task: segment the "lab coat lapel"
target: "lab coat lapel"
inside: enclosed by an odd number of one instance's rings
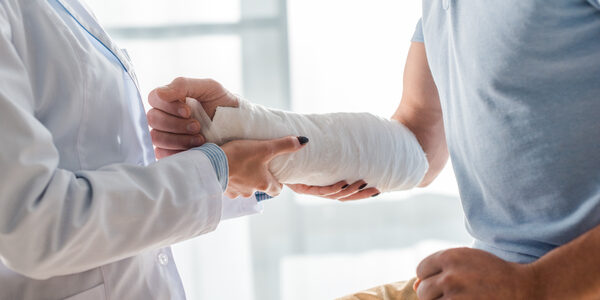
[[[80,25],[90,34],[106,47],[110,51],[113,53],[123,66],[128,74],[129,74],[139,90],[139,84],[132,64],[127,53],[120,49],[101,26],[98,23],[95,18],[83,4],[78,2],[73,4],[73,2],[78,0],[57,0]],[[73,8],[74,4],[80,6],[84,9],[78,10]]]

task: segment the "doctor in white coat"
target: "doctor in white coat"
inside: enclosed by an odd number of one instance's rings
[[[0,5],[0,146],[0,299],[185,299],[184,292],[168,245],[213,231],[221,219],[253,213],[259,209],[254,191],[263,190],[274,196],[282,188],[267,171],[266,164],[275,154],[302,149],[301,139],[291,137],[270,141],[235,141],[220,148],[213,144],[208,144],[156,162],[134,72],[126,53],[117,47],[97,23],[92,14],[78,0],[1,0]],[[233,200],[222,195],[226,187],[230,196],[245,195],[250,197]],[[199,127],[189,126],[190,136],[198,133]],[[196,135],[195,146],[203,144],[202,136]]]

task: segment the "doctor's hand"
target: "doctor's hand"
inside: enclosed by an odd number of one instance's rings
[[[468,248],[456,248],[438,252],[424,259],[417,268],[417,280],[413,287],[420,300],[445,299],[537,299],[534,295],[536,287],[535,280],[535,272],[530,265],[519,264],[505,261],[487,252],[481,250]]]
[[[295,152],[303,148],[308,141],[308,138],[289,136],[283,138],[272,140],[238,140],[229,142],[221,146],[228,159],[229,169],[229,180],[225,195],[233,199],[239,196],[250,197],[257,191],[264,192],[273,197],[280,194],[282,186],[269,170],[268,165],[271,160],[280,155]]]
[[[187,97],[193,98],[200,102],[212,120],[218,106],[229,107],[238,107],[238,98],[225,89],[222,85],[211,79],[196,79],[179,77],[167,85],[153,90],[148,97],[148,102],[153,108],[147,112],[148,123],[152,127],[151,134],[153,142],[156,147],[155,152],[158,159],[204,144],[205,140],[201,133],[201,126],[199,122],[191,117],[191,108],[184,103]]]
[[[329,186],[312,186],[301,184],[286,184],[290,189],[299,194],[303,194],[315,196],[330,199],[342,201],[358,200],[377,196],[381,193],[375,188],[366,188],[367,184],[364,180],[360,180],[351,184],[346,181],[341,181]]]

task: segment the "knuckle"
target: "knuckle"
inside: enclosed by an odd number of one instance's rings
[[[153,108],[154,109],[150,109],[147,114],[147,119],[150,126],[154,127],[158,121],[158,112],[157,110]]]
[[[172,81],[172,85],[177,86],[184,85],[187,80],[187,78],[180,76],[177,77],[173,79],[175,80]]]
[[[416,270],[416,274],[418,278],[422,278],[425,277],[426,274],[424,274],[424,265],[422,261],[417,267]]]
[[[457,278],[456,274],[452,273],[453,272],[448,272],[440,277],[439,282],[440,285],[446,287],[454,286],[457,282]]]
[[[286,138],[286,143],[289,148],[295,148],[297,144],[299,144],[298,138],[293,136],[290,136]]]
[[[262,191],[266,191],[269,187],[269,185],[265,183],[262,183],[258,185],[257,188],[258,189]]]
[[[209,88],[214,89],[218,89],[222,87],[220,83],[214,79],[213,78],[209,78],[205,80],[207,81],[206,82],[209,87]]]
[[[157,105],[157,101],[156,101],[158,97],[157,93],[157,89],[154,89],[149,93],[147,97],[148,103],[151,107],[156,107]]]
[[[172,81],[171,86],[171,88],[176,91],[177,94],[180,95],[184,93],[186,84],[187,82],[187,78],[183,77],[177,77]]]
[[[275,149],[272,143],[265,142],[261,142],[257,147],[257,149],[256,150],[264,156],[269,156],[273,154]]]
[[[457,256],[454,250],[452,249],[443,251],[439,254],[439,258],[442,263],[447,264],[451,264],[456,260],[456,256]]]
[[[161,159],[162,157],[162,153],[160,149],[161,148],[156,147],[158,148],[155,148],[154,153],[155,151],[155,155],[157,159]]]
[[[184,135],[177,135],[176,143],[182,146],[184,145],[197,146],[198,146],[205,143],[205,138],[201,135],[194,136],[192,137]]]
[[[159,132],[156,130],[152,129],[150,132],[151,138],[153,141],[154,142],[158,141],[160,138],[160,132]]]

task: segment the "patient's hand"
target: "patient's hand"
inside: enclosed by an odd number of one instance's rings
[[[191,109],[185,103],[187,97],[193,98],[199,101],[208,115],[212,119],[218,106],[233,107],[238,107],[238,99],[217,82],[211,79],[194,79],[181,77],[174,80],[169,84],[154,90],[148,96],[149,103],[153,108],[147,112],[148,123],[152,127],[151,134],[153,142],[156,147],[155,152],[158,159],[204,144],[205,140],[201,133],[201,126],[199,122],[191,117]]]

